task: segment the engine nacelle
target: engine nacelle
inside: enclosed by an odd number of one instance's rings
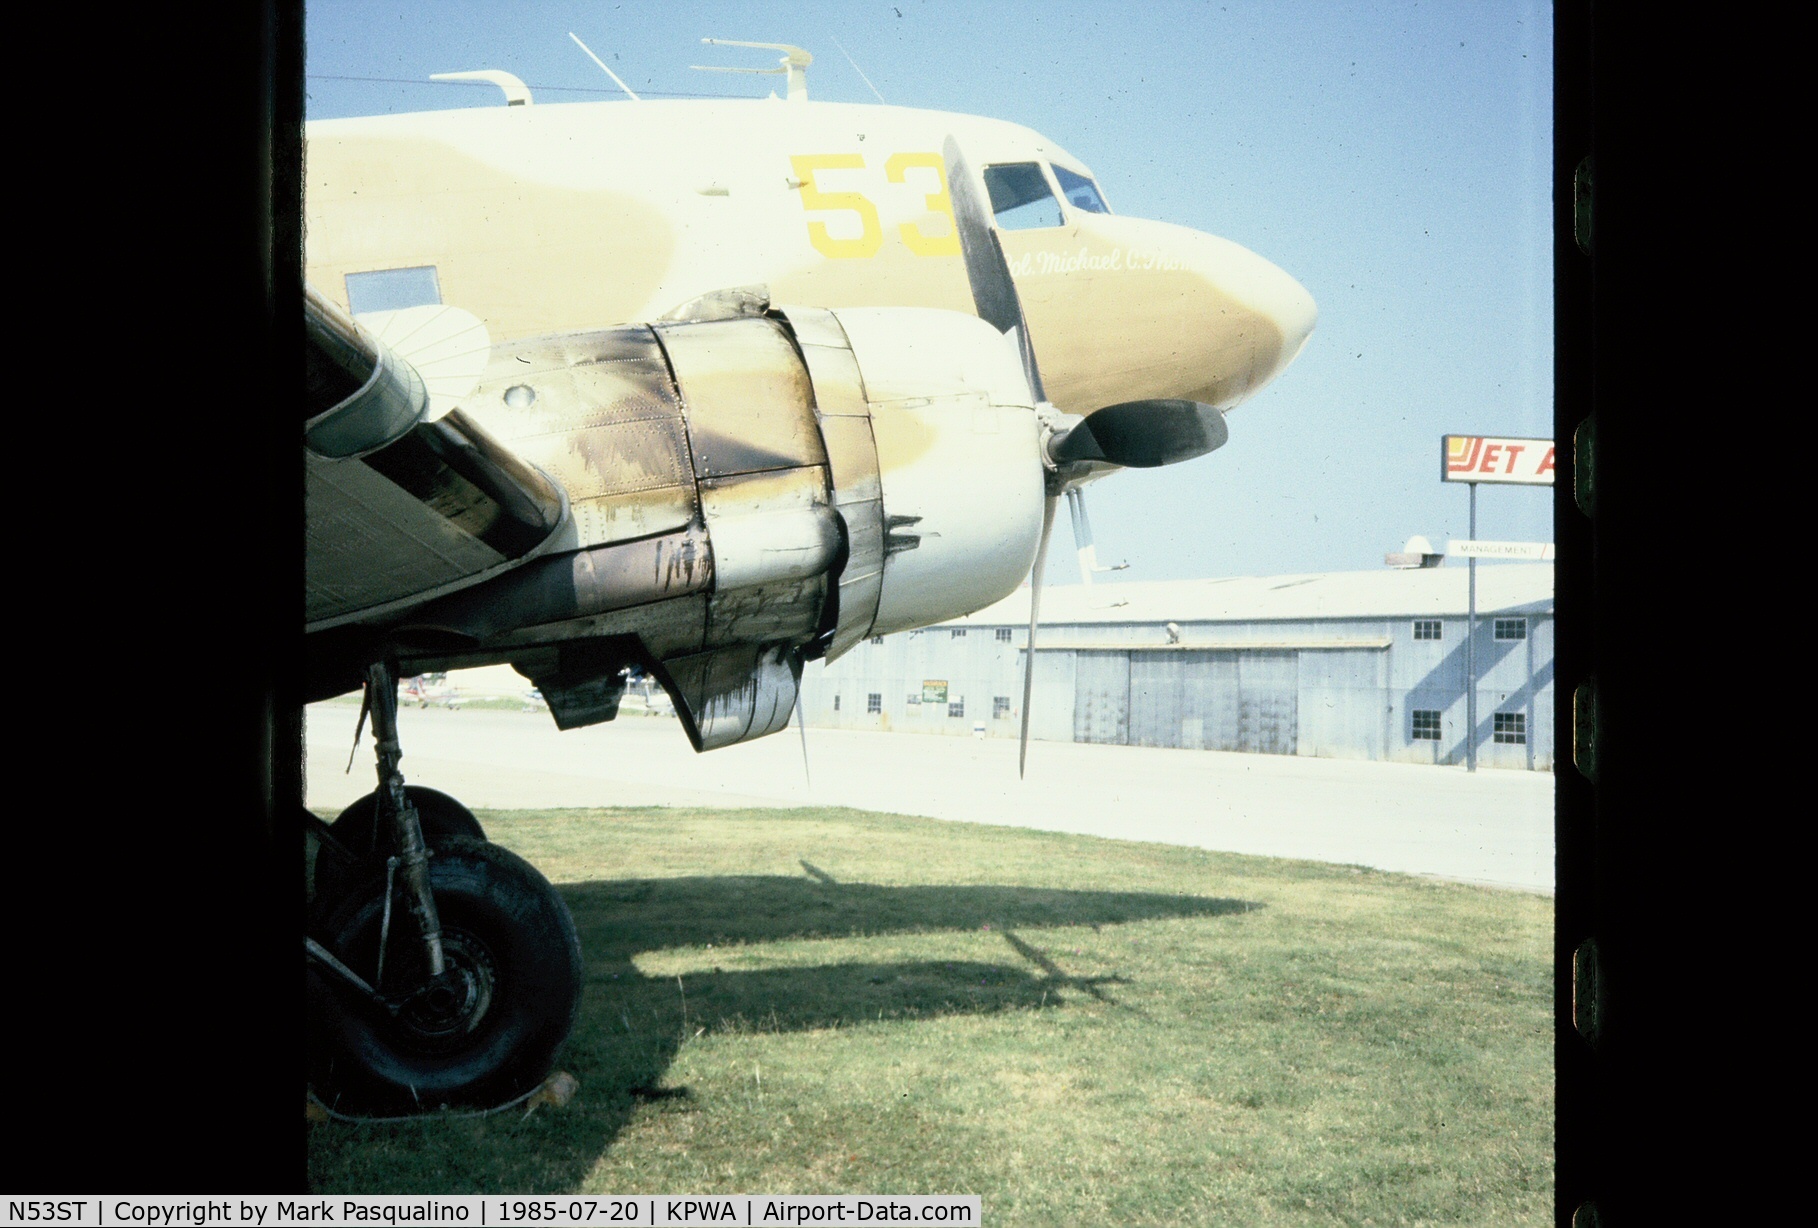
[[[972,316],[925,309],[776,309],[739,299],[717,317],[680,319],[497,346],[483,384],[460,408],[560,484],[572,510],[573,546],[486,587],[424,609],[410,625],[430,645],[414,668],[460,664],[446,647],[452,636],[473,644],[466,661],[510,660],[538,684],[562,728],[609,719],[617,712],[617,669],[633,661],[656,667],[698,748],[725,745],[778,730],[789,720],[803,660],[839,655],[868,636],[923,626],[980,609],[1013,591],[1031,568],[1039,535],[1044,484],[1034,408],[1016,351],[993,327]]]
[[[884,308],[825,311],[787,307],[786,313],[807,358],[830,456],[837,450],[838,417],[864,414],[875,451],[878,480],[876,539],[861,518],[872,509],[841,503],[854,543],[842,581],[842,608],[831,657],[862,637],[922,627],[972,612],[1007,596],[1029,574],[1039,540],[1044,481],[1033,402],[1015,349],[993,327],[975,317],[929,309]],[[873,574],[877,577],[875,604],[845,594]]]

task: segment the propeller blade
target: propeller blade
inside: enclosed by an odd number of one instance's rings
[[[1015,330],[1026,377],[1036,402],[1047,400],[1016,287],[1011,276],[991,214],[976,190],[967,164],[954,137],[949,134],[944,143],[943,152],[949,197],[977,315],[1003,334]]]
[[[1191,459],[1217,449],[1229,439],[1223,412],[1210,405],[1181,399],[1154,399],[1121,403],[1095,410],[1074,426],[1054,436],[1049,445],[1049,455],[1057,465],[1075,461],[1103,461],[1125,467],[1157,467]]]
[[[1031,575],[1031,610],[1025,664],[1019,754],[1019,779],[1024,778],[1030,723],[1033,667],[1038,621],[1039,604],[1046,554],[1060,496],[1050,495],[1044,499],[1043,520],[1037,553]]]
[[[811,777],[809,769],[808,750],[806,735],[805,714],[802,702],[801,691],[798,684],[795,706],[795,714],[797,718],[801,741],[805,786],[811,789]]]

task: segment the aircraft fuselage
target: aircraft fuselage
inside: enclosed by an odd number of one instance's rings
[[[1070,413],[1141,398],[1180,397],[1229,408],[1263,385],[1295,357],[1316,320],[1313,300],[1293,278],[1241,246],[1185,227],[1109,213],[1085,164],[1030,128],[980,117],[886,106],[772,101],[617,102],[482,108],[312,123],[308,132],[306,264],[309,282],[354,312],[440,301],[474,312],[497,342],[655,318],[700,295],[733,286],[766,285],[773,301],[830,307],[907,306],[973,311],[941,153],[946,137],[955,137],[989,196],[1053,404]]]

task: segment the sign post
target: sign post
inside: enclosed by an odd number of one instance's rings
[[[1467,724],[1466,747],[1467,771],[1476,771],[1478,734],[1477,699],[1475,571],[1478,557],[1533,557],[1518,552],[1500,553],[1483,547],[1529,548],[1539,543],[1480,543],[1476,537],[1477,486],[1482,482],[1519,485],[1553,485],[1556,445],[1548,439],[1447,435],[1442,437],[1442,481],[1469,484],[1469,543],[1448,543],[1448,554],[1457,546],[1473,547],[1457,551],[1468,558],[1467,665]]]

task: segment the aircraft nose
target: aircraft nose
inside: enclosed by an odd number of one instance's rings
[[[1227,388],[1226,396],[1234,393],[1241,399],[1266,385],[1297,358],[1317,323],[1318,311],[1313,297],[1298,280],[1268,260],[1235,243],[1196,231],[1192,242],[1185,245],[1189,265],[1204,282],[1207,293],[1222,306],[1218,329],[1230,328],[1233,317],[1252,343],[1247,378],[1237,382],[1244,386]]]
[[[1110,404],[1147,399],[1188,399],[1228,410],[1267,384],[1297,357],[1317,322],[1317,308],[1306,288],[1284,270],[1235,242],[1181,225],[1120,215],[1093,214],[1076,217],[1064,231],[1009,231],[1005,244],[1041,364],[1049,398],[1065,412],[1082,414]]]
[[[1318,310],[1313,297],[1296,278],[1266,261],[1261,261],[1267,271],[1256,277],[1257,285],[1252,303],[1259,315],[1270,321],[1283,337],[1278,365],[1262,377],[1265,381],[1290,364],[1303,348],[1317,322]]]

